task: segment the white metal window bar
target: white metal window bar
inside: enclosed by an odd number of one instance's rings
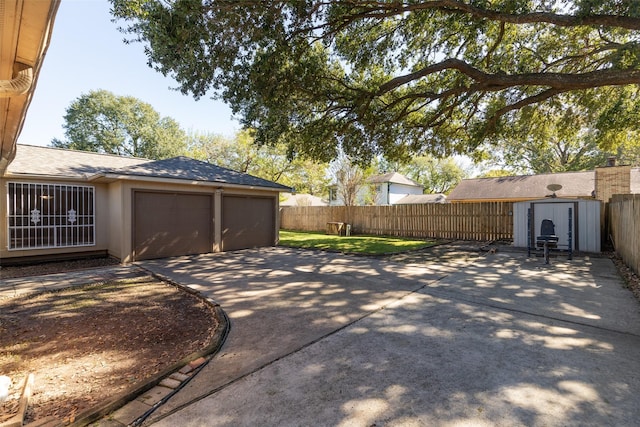
[[[88,246],[95,245],[95,189],[91,186],[32,183],[9,182],[7,191],[8,245],[9,250],[39,249],[65,247]]]

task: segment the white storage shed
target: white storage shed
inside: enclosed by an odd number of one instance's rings
[[[555,224],[555,235],[559,237],[558,249],[568,249],[569,229],[571,223],[572,245],[573,251],[592,252],[601,252],[601,204],[600,200],[574,199],[546,198],[542,199],[514,203],[513,217],[514,225],[514,246],[527,248],[530,241],[531,247],[535,246],[536,238],[541,232],[541,224],[544,219],[550,219]],[[528,218],[529,208],[531,215],[531,224],[529,229]],[[571,222],[569,215],[571,208]]]

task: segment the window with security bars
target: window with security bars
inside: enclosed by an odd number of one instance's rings
[[[7,206],[8,218],[8,250],[53,248],[95,245],[95,206],[94,187],[88,186],[9,182]]]

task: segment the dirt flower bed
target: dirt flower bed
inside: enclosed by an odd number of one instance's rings
[[[623,279],[627,288],[632,292],[638,301],[640,301],[640,278],[627,266],[619,255],[612,253],[610,257],[614,263],[619,273]]]
[[[73,421],[77,414],[97,404],[108,401],[140,384],[191,354],[207,347],[219,324],[211,307],[197,297],[150,277],[141,277],[0,301],[0,375],[8,375],[13,381],[13,394],[4,404],[0,404],[0,422],[10,418],[17,406],[17,394],[28,372],[35,373],[35,385],[27,416],[28,422],[52,415],[65,422]]]

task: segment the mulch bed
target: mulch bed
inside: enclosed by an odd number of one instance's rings
[[[117,396],[136,387],[188,356],[207,347],[218,327],[219,322],[211,306],[192,294],[148,276],[134,278],[9,299],[0,302],[0,375],[7,375],[13,380],[12,397],[0,406],[0,423],[15,414],[19,389],[29,371],[35,374],[34,392],[27,415],[27,422],[53,415],[62,422],[72,422],[77,414],[98,404],[113,400]]]

